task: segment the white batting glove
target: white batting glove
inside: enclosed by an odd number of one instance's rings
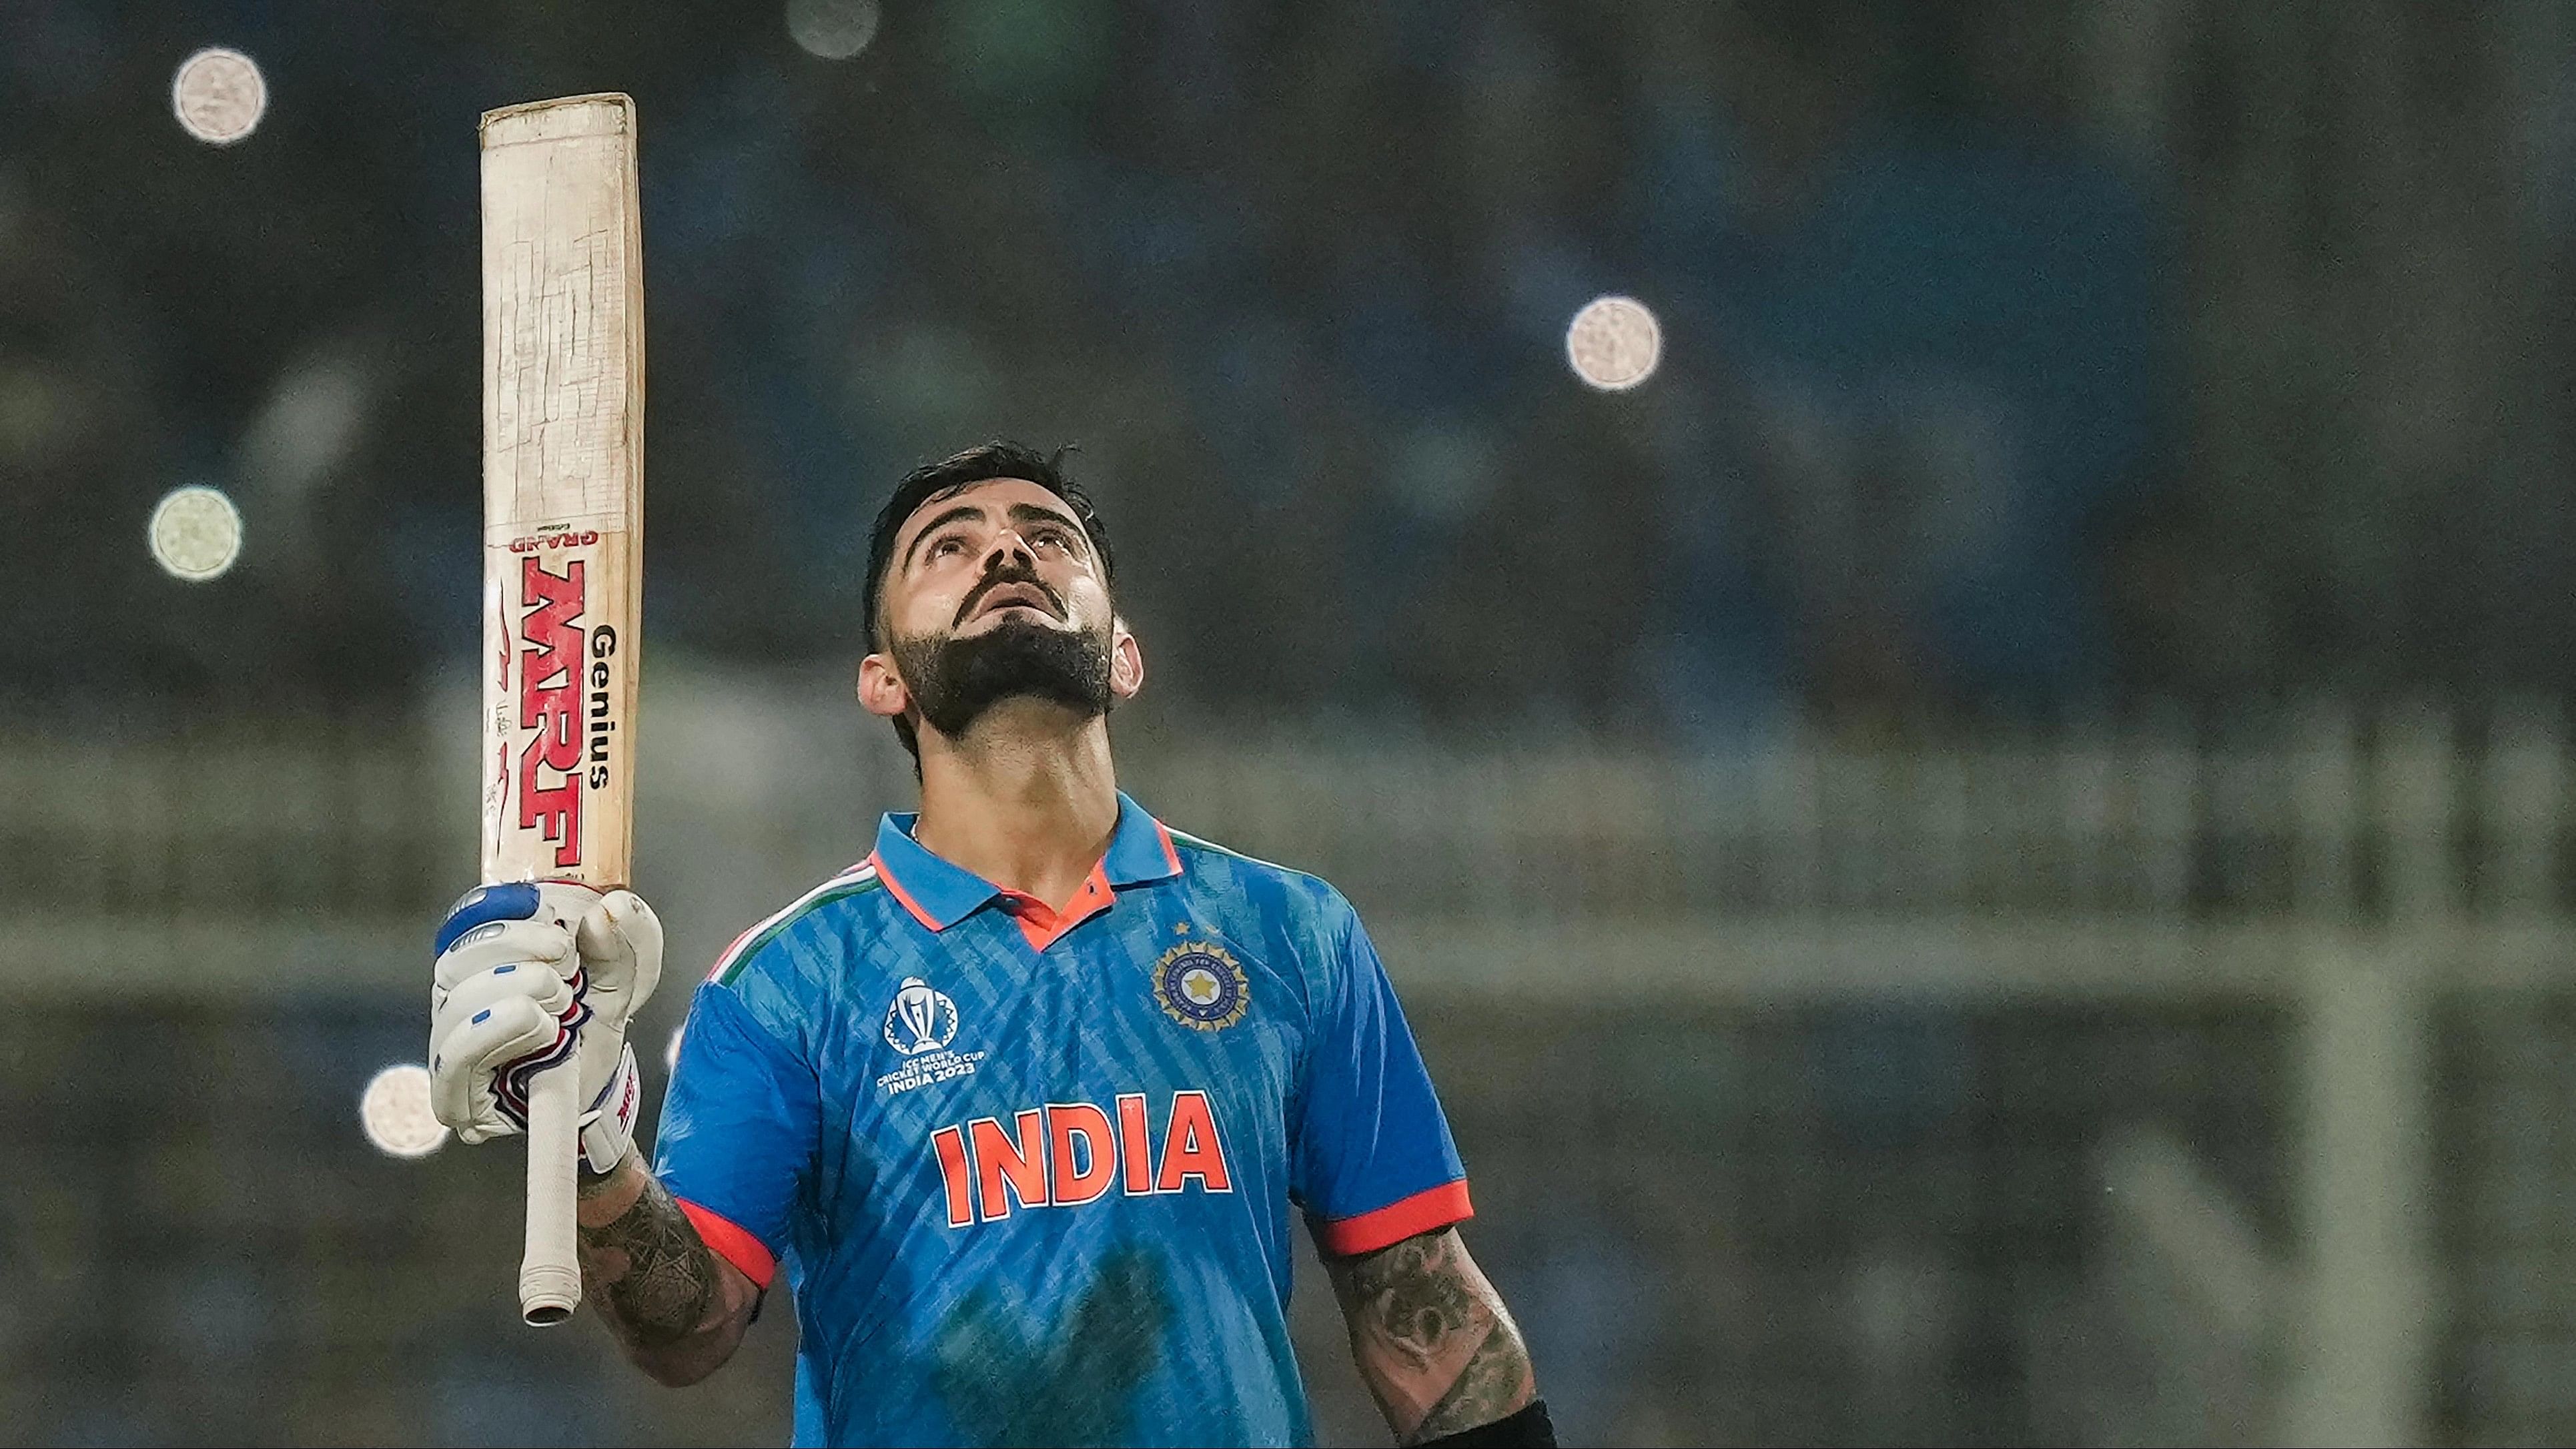
[[[458,901],[438,931],[430,1033],[431,1094],[435,1115],[469,1144],[524,1131],[529,1079],[537,1072],[572,1060],[580,1086],[582,1153],[591,1171],[605,1174],[629,1153],[641,1086],[625,1029],[659,982],[664,932],[642,899],[622,889],[603,896],[583,886],[560,883],[515,883],[479,887]]]

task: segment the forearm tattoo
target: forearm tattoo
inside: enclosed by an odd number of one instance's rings
[[[663,1348],[688,1337],[704,1326],[717,1294],[717,1273],[713,1256],[663,1185],[648,1174],[636,1201],[609,1225],[580,1228],[580,1264],[587,1298],[620,1337],[636,1348]],[[586,1195],[598,1189],[585,1183]]]
[[[1534,1378],[1524,1344],[1493,1290],[1473,1265],[1453,1229],[1411,1238],[1373,1254],[1332,1265],[1360,1369],[1402,1443],[1409,1444],[1493,1422],[1523,1408],[1534,1396]]]
[[[1462,1431],[1498,1421],[1523,1408],[1535,1397],[1531,1364],[1516,1332],[1506,1323],[1494,1323],[1454,1382],[1406,1442],[1410,1443]]]

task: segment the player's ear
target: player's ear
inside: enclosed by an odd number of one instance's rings
[[[1118,699],[1132,699],[1140,690],[1144,681],[1145,669],[1139,645],[1122,618],[1113,619],[1111,657],[1111,689]]]
[[[872,652],[860,662],[856,691],[858,700],[868,713],[884,718],[894,718],[903,715],[911,706],[908,689],[885,654]]]

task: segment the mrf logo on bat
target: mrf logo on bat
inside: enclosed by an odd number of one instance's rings
[[[579,625],[587,611],[586,563],[578,558],[563,560],[560,572],[546,567],[541,552],[553,540],[543,537],[512,544],[520,555],[517,645],[517,725],[533,733],[521,748],[516,764],[519,829],[540,829],[545,840],[555,845],[554,866],[567,869],[582,865],[584,786],[595,792],[609,781],[610,684],[618,640],[612,627],[586,631]]]

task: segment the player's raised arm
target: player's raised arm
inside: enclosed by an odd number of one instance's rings
[[[525,1131],[529,1082],[535,1072],[568,1061],[581,1086],[578,1252],[585,1295],[635,1362],[658,1381],[679,1386],[703,1378],[733,1354],[758,1300],[760,1289],[742,1269],[711,1250],[684,1209],[643,1166],[632,1137],[640,1080],[625,1029],[659,981],[663,930],[648,906],[629,891],[600,894],[576,885],[524,883],[477,888],[458,903],[438,932],[431,1030],[432,1097],[437,1116],[470,1144]]]
[[[1402,1445],[1543,1445],[1555,1442],[1544,1406],[1539,1403],[1527,1348],[1497,1292],[1474,1263],[1454,1227],[1444,1227],[1359,1256],[1326,1260],[1327,1273],[1342,1308],[1359,1372]]]
[[[723,1365],[739,1347],[762,1291],[740,1268],[708,1248],[698,1230],[667,1189],[630,1154],[604,1178],[584,1174],[579,1205],[579,1251],[586,1298],[611,1329],[630,1359],[657,1381],[675,1387],[696,1383]]]

